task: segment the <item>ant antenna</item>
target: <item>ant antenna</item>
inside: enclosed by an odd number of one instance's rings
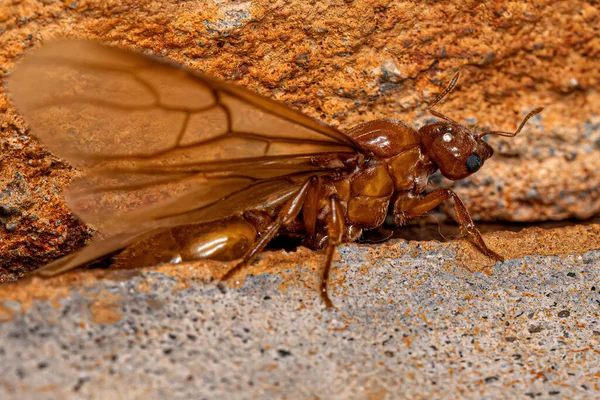
[[[479,140],[486,135],[495,135],[507,137],[513,137],[517,135],[522,129],[529,119],[538,114],[543,110],[543,107],[537,107],[529,112],[525,117],[515,132],[493,131],[483,132],[476,136],[476,139]]]
[[[450,83],[443,92],[439,95],[437,97],[433,102],[427,109],[431,114],[439,118],[455,124],[459,124],[450,118],[439,112],[433,109],[447,94],[453,90],[460,77],[460,72],[457,72],[454,76]]]

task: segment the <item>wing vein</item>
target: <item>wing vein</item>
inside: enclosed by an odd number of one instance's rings
[[[303,126],[309,129],[313,129],[326,136],[343,144],[349,146],[358,151],[358,147],[351,138],[336,130],[310,118],[311,124],[309,125],[290,118],[289,116],[274,112],[259,102],[250,104],[246,96],[251,97],[256,95],[244,88],[236,87],[234,91],[215,79],[196,72],[193,72],[186,67],[179,65],[160,59],[154,58],[154,61],[166,65],[182,70],[193,80],[199,80],[201,85],[208,86],[211,90],[217,101],[222,104],[219,91],[226,93],[254,107],[260,108],[264,112],[285,120],[295,125]],[[46,57],[57,64],[78,65],[84,68],[115,72],[123,72],[136,75],[134,67],[129,68],[101,65],[89,62],[69,60],[65,60],[55,57]],[[288,107],[286,111],[301,119],[308,118],[298,111]],[[277,105],[278,107],[282,107],[283,105],[265,98],[265,102]]]

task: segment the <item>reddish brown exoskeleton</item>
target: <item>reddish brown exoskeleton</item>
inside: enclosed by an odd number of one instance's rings
[[[539,107],[529,113],[514,133],[493,131],[477,134],[432,108],[456,85],[458,74],[428,110],[443,121],[422,126],[418,131],[393,118],[362,123],[345,134],[317,122],[285,106],[244,89],[147,56],[87,41],[59,41],[47,45],[27,56],[10,78],[9,89],[16,103],[31,125],[33,131],[52,151],[87,170],[86,178],[76,181],[67,195],[68,204],[83,220],[97,226],[106,236],[38,270],[38,275],[50,276],[81,266],[138,242],[129,252],[133,264],[144,265],[202,259],[239,260],[221,279],[228,279],[253,260],[277,234],[302,235],[305,245],[313,249],[328,248],[320,293],[326,306],[332,306],[327,290],[327,282],[336,244],[359,239],[363,230],[380,227],[391,207],[397,226],[422,216],[444,201],[453,200],[457,221],[476,247],[487,256],[499,260],[503,258],[487,247],[462,202],[451,189],[439,189],[423,196],[430,175],[439,169],[446,178],[460,180],[479,170],[494,151],[482,138],[486,135],[516,136],[529,118],[543,110]]]

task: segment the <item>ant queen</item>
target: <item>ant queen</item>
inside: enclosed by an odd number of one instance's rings
[[[152,243],[133,257],[140,266],[202,259],[239,260],[220,278],[223,282],[250,264],[276,235],[303,237],[302,244],[313,249],[327,249],[320,292],[324,305],[333,306],[326,288],[335,247],[340,243],[359,240],[363,231],[380,227],[391,209],[397,226],[422,216],[449,199],[453,202],[457,222],[470,241],[485,255],[499,261],[503,258],[486,245],[463,203],[451,189],[438,189],[424,195],[429,176],[438,170],[448,179],[460,180],[478,171],[494,151],[483,139],[484,135],[516,136],[528,120],[543,108],[532,109],[514,132],[490,131],[476,134],[433,108],[457,85],[458,73],[427,110],[442,121],[428,124],[417,130],[396,119],[380,119],[360,124],[344,133],[318,122],[286,106],[239,87],[148,56],[90,41],[63,40],[49,43],[27,55],[15,69],[9,81],[9,92],[36,136],[53,152],[86,171],[85,178],[74,181],[66,195],[68,205],[80,219],[97,227],[104,236],[36,271],[40,276],[52,276],[95,261],[137,243]]]

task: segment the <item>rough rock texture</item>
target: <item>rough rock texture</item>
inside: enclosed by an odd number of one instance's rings
[[[513,129],[521,116],[535,104],[547,108],[520,137],[510,140],[491,139],[500,154],[474,177],[455,186],[477,219],[529,221],[590,216],[600,208],[599,174],[600,120],[598,116],[600,73],[599,9],[595,1],[561,2],[423,2],[417,5],[412,2],[363,1],[320,3],[265,1],[222,2],[190,1],[178,4],[162,1],[117,2],[95,1],[64,2],[48,1],[4,2],[0,7],[0,60],[5,76],[24,51],[56,36],[88,37],[165,56],[204,72],[230,80],[287,103],[315,117],[344,129],[366,119],[394,116],[418,125],[427,119],[422,110],[456,70],[463,70],[463,83],[441,108],[455,119],[478,125],[482,128]],[[86,231],[75,223],[60,200],[60,194],[74,172],[40,148],[30,136],[3,93],[0,97],[2,154],[2,200],[1,210],[3,267],[18,271],[27,264],[43,262],[85,238]]]
[[[6,399],[105,398],[163,398],[260,399],[283,398],[371,399],[540,398],[597,398],[600,394],[600,317],[600,251],[586,249],[598,235],[597,228],[572,227],[559,230],[528,230],[514,234],[498,233],[485,236],[496,248],[509,249],[516,239],[524,245],[519,251],[535,251],[546,255],[525,256],[494,265],[485,273],[466,274],[464,266],[483,267],[466,244],[442,244],[393,241],[377,246],[342,245],[334,268],[331,294],[338,310],[324,310],[317,295],[318,270],[325,256],[308,251],[266,253],[251,269],[242,289],[230,288],[223,294],[207,281],[223,272],[223,264],[212,262],[124,271],[80,271],[49,280],[27,279],[0,287],[0,397]],[[557,237],[572,238],[572,242],[557,246]]]
[[[343,1],[321,2],[289,1],[193,1],[179,2],[142,0],[133,2],[97,0],[72,1],[3,1],[0,5],[0,80],[4,81],[14,64],[25,51],[55,37],[87,37],[164,56],[275,98],[343,130],[370,118],[397,117],[418,126],[428,120],[426,105],[458,69],[464,73],[462,83],[440,108],[454,119],[483,128],[512,130],[525,113],[536,105],[547,107],[518,138],[508,140],[491,138],[498,154],[476,176],[454,186],[476,219],[523,221],[589,217],[600,209],[600,117],[598,113],[600,102],[600,9],[596,1],[471,1],[433,2]],[[10,279],[73,248],[86,239],[89,232],[74,220],[61,200],[61,193],[76,171],[41,149],[0,88],[0,267],[6,271],[2,279]]]
[[[373,246],[342,245],[333,270],[332,295],[337,311],[323,310],[316,294],[324,254],[307,251],[266,253],[249,270],[244,286],[222,294],[207,282],[224,272],[225,264],[209,262],[124,271],[79,271],[49,280],[29,279],[0,287],[0,398],[222,398],[233,392],[232,398],[523,398],[594,398],[600,393],[600,329],[597,312],[600,302],[600,224],[550,230],[534,229],[486,234],[485,241],[509,261],[494,264],[461,240],[448,243],[391,241]],[[231,1],[9,0],[0,2],[0,80],[4,80],[22,53],[54,37],[87,37],[168,57],[190,67],[244,85],[344,130],[364,120],[395,116],[418,126],[429,119],[423,110],[457,70],[463,71],[463,82],[439,109],[456,119],[483,129],[512,130],[525,113],[534,106],[547,107],[517,139],[490,139],[498,153],[476,176],[454,186],[477,220],[535,221],[590,216],[600,210],[600,34],[600,7],[596,1],[420,1]],[[9,280],[81,244],[90,234],[69,212],[60,195],[77,172],[39,146],[0,86],[0,280]]]

